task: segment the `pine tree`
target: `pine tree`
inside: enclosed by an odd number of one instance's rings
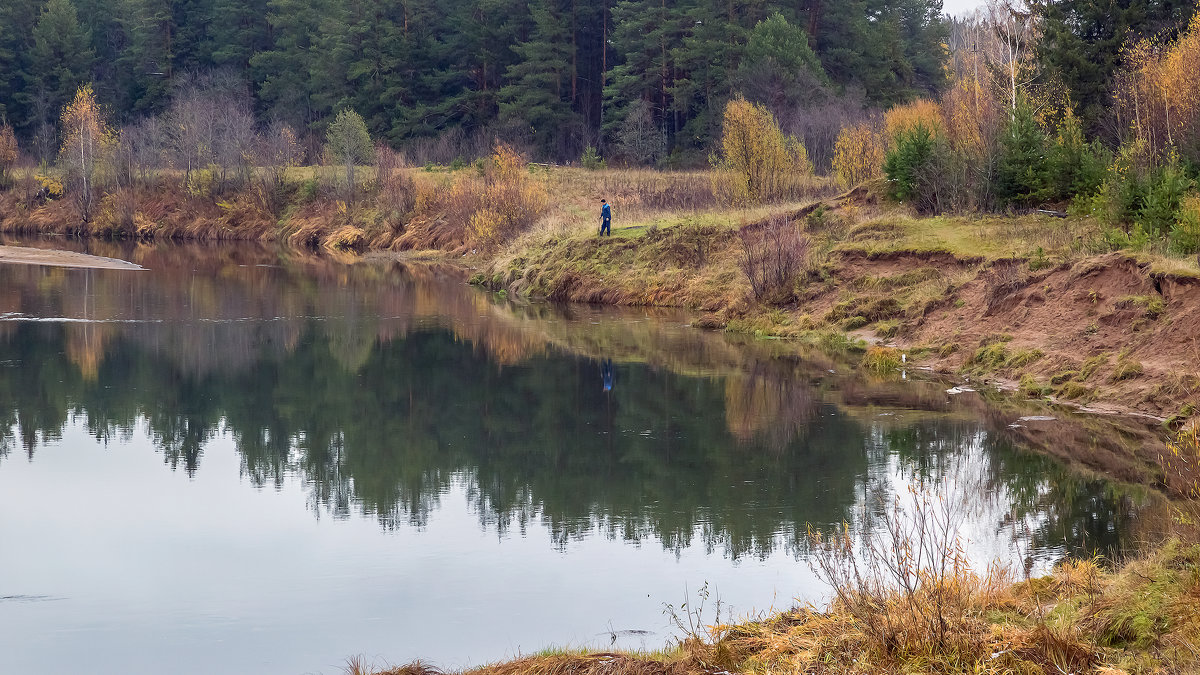
[[[212,20],[209,26],[208,35],[210,43],[207,50],[214,65],[234,68],[243,73],[248,70],[251,56],[270,47],[269,26],[267,20],[268,0],[212,0]]]
[[[500,91],[500,114],[504,117],[526,123],[536,143],[544,150],[550,150],[574,116],[571,106],[570,93],[571,60],[570,34],[556,0],[533,0],[529,6],[534,25],[529,39],[518,44],[514,50],[520,60],[507,68],[506,79],[508,83]]]
[[[1004,204],[1031,206],[1045,200],[1051,193],[1051,185],[1047,155],[1047,136],[1039,126],[1028,103],[1020,100],[1001,138],[1001,151],[997,170],[996,189],[997,198]]]
[[[4,119],[20,133],[29,132],[33,119],[29,86],[31,59],[33,48],[33,28],[38,16],[38,0],[5,0],[0,6],[0,119]]]
[[[758,23],[750,33],[742,61],[739,65],[736,78],[739,90],[751,101],[763,103],[773,111],[797,107],[818,98],[828,86],[828,79],[824,72],[819,59],[809,46],[808,37],[804,29],[788,21],[782,14],[778,12]]]
[[[124,112],[134,115],[161,112],[167,105],[175,72],[174,32],[175,28],[169,0],[124,0],[124,11],[121,18],[123,31],[127,44],[119,57],[119,82],[112,86]]]
[[[670,91],[677,123],[682,122],[676,140],[677,144],[700,148],[719,133],[725,105],[731,95],[732,77],[742,57],[750,27],[756,23],[761,4],[729,5],[718,0],[702,0],[682,13],[682,32],[678,46],[671,50],[675,79]]]
[[[644,100],[650,103],[655,120],[670,138],[679,127],[674,117],[674,103],[672,92],[676,72],[673,51],[681,43],[686,17],[678,3],[665,0],[621,0],[612,9],[613,22],[612,49],[614,57],[621,62],[611,69],[605,91],[605,133],[614,134],[627,115],[628,107],[635,101]]]
[[[93,55],[87,30],[79,23],[75,8],[69,0],[49,0],[43,9],[33,30],[33,46],[29,88],[44,98],[44,107],[54,116],[74,99],[79,87],[90,80]]]
[[[314,50],[320,38],[319,27],[323,17],[328,15],[329,0],[269,0],[268,22],[274,35],[272,47],[249,58],[252,77],[257,86],[259,98],[273,117],[290,123],[296,128],[308,128],[320,115],[313,101],[315,90],[335,83],[314,82],[311,74],[316,63],[325,56]]]

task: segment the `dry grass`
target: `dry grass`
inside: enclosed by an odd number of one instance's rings
[[[686,636],[672,653],[659,656],[605,653],[547,653],[467,671],[461,675],[683,675],[692,673],[815,674],[843,675],[937,673],[1005,675],[1079,673],[1141,675],[1200,672],[1200,614],[1194,607],[1200,592],[1200,545],[1187,545],[1176,539],[1114,571],[1106,571],[1096,560],[1070,560],[1059,564],[1050,575],[1013,583],[994,571],[980,576],[961,566],[912,594],[896,589],[869,598],[877,617],[866,619],[841,598],[824,611],[805,606],[748,622],[711,627],[709,636]],[[358,659],[345,671],[351,675],[443,675],[441,671],[419,662],[402,667],[371,671]],[[925,617],[932,617],[937,597],[948,589],[964,602],[944,607],[939,615],[942,636],[935,635]],[[885,642],[872,626],[885,623],[898,630]]]
[[[649,656],[615,653],[549,653],[486,666],[462,672],[461,675],[686,675],[719,672],[693,659],[680,654],[675,658],[656,658]],[[444,671],[418,661],[404,666],[375,669],[358,657],[350,659],[344,671],[347,675],[449,675]]]

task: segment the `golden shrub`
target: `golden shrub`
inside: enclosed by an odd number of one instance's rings
[[[500,225],[502,218],[501,213],[486,207],[473,213],[470,217],[468,225],[468,231],[472,239],[478,242],[490,243],[497,240],[501,229]]]
[[[840,131],[836,141],[833,168],[840,184],[847,189],[881,175],[885,152],[884,142],[875,126],[868,122],[845,127]]]
[[[19,154],[19,146],[12,127],[5,123],[0,123],[0,183],[3,183],[10,169],[17,161]]]
[[[896,136],[902,132],[908,131],[919,125],[923,125],[935,134],[945,133],[945,125],[941,108],[937,102],[926,99],[919,99],[914,102],[893,107],[885,115],[885,124],[886,136],[890,143]]]
[[[785,135],[780,129],[772,113],[764,106],[737,97],[726,105],[721,140],[721,156],[712,162],[717,170],[714,179],[714,190],[728,201],[736,203],[755,202],[786,197],[795,178],[811,175],[813,168],[806,149],[801,140]]]
[[[54,199],[60,198],[64,192],[64,187],[62,181],[52,176],[44,175],[39,173],[35,175],[35,179],[40,189],[44,190],[49,198]]]

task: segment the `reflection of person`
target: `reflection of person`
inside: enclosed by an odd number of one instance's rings
[[[609,204],[607,204],[606,200],[602,199],[601,220],[600,236],[606,235],[611,236],[611,209]]]
[[[606,359],[602,362],[601,369],[602,373],[603,391],[608,392],[612,390],[614,385],[614,373],[612,361],[610,359]]]

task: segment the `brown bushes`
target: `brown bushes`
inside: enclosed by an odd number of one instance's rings
[[[739,232],[742,248],[740,266],[750,283],[755,299],[778,302],[790,299],[797,277],[806,264],[811,242],[786,216],[774,216],[763,223],[743,227]]]
[[[814,570],[835,592],[834,610],[852,617],[872,650],[890,658],[935,653],[949,659],[975,660],[982,653],[980,619],[976,610],[980,600],[996,593],[1007,580],[994,570],[981,577],[972,572],[958,535],[962,505],[951,499],[937,498],[922,489],[912,489],[910,503],[902,504],[900,499],[882,509],[879,532],[857,540],[846,527],[829,535],[811,531]]]
[[[455,174],[448,184],[429,182],[421,185],[416,189],[414,215],[410,228],[396,240],[396,248],[443,249],[453,250],[470,245],[485,248],[495,247],[531,227],[546,210],[550,196],[544,182],[530,174],[526,162],[510,147],[499,144],[489,162],[481,166],[481,175],[462,171]]]
[[[512,149],[504,145],[498,145],[484,176],[484,188],[478,206],[468,220],[468,231],[472,240],[484,247],[491,247],[508,240],[531,226],[542,214],[548,205],[549,195],[544,184],[529,175],[526,162]]]
[[[1181,431],[1173,442],[1167,443],[1166,452],[1162,453],[1160,461],[1165,483],[1172,493],[1190,499],[1200,499],[1200,430],[1195,425]]]
[[[379,144],[375,151],[375,165],[376,201],[379,208],[384,212],[384,216],[389,222],[400,223],[400,218],[410,213],[415,205],[416,187],[412,178],[405,169],[406,165],[403,156],[385,144]]]

